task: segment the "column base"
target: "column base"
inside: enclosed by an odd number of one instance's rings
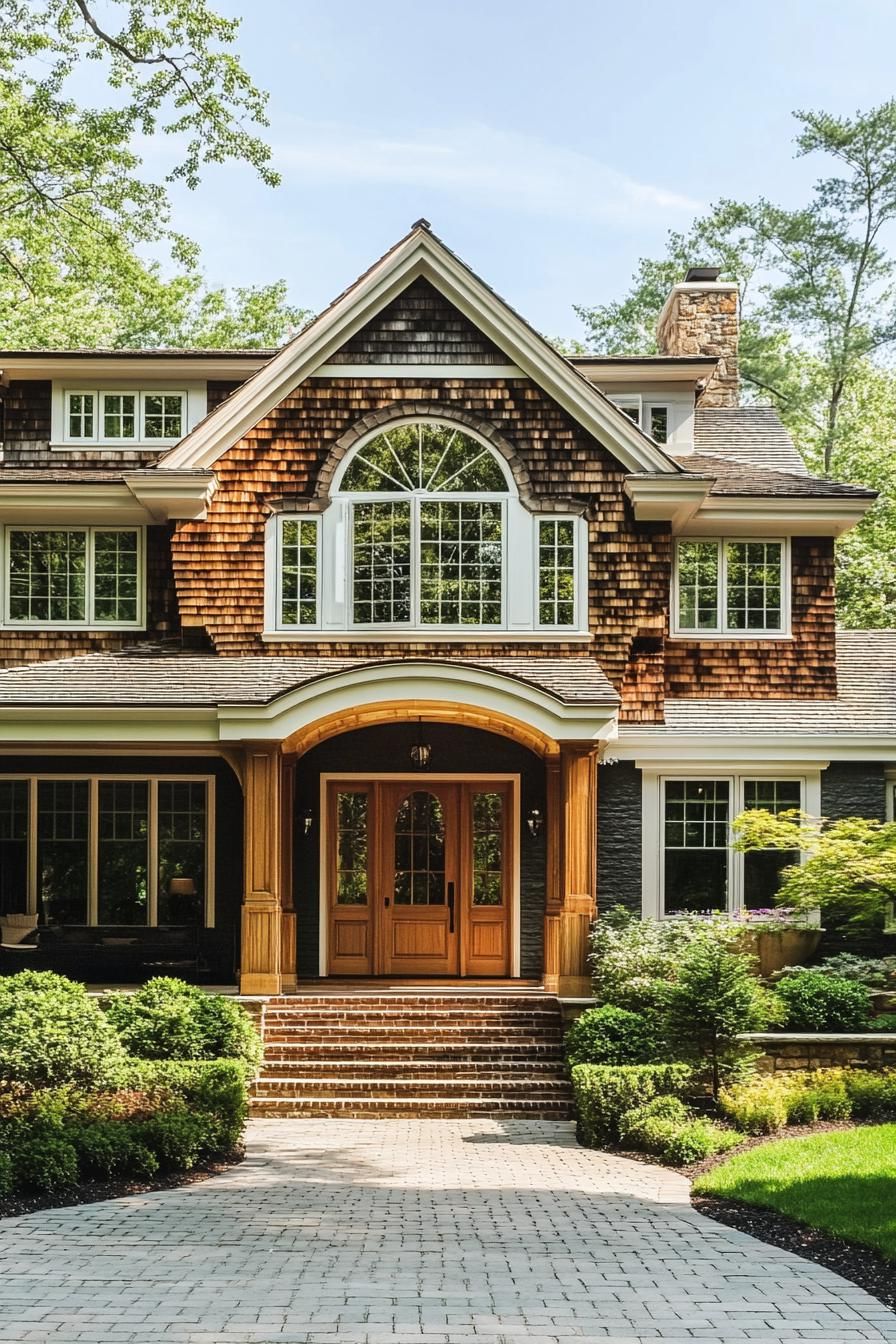
[[[559,976],[556,992],[559,998],[593,998],[593,991],[590,976]]]
[[[282,977],[277,973],[247,973],[241,974],[239,988],[240,994],[253,996],[270,995],[279,995],[283,990]]]

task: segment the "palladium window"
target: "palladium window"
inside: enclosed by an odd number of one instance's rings
[[[679,539],[676,546],[675,570],[674,633],[752,635],[783,634],[787,628],[786,544],[781,540],[727,540]]]
[[[106,528],[69,528],[47,529],[7,527],[6,532],[6,621],[8,625],[140,627],[143,619],[143,532],[138,529]]]
[[[40,778],[0,780],[0,895],[7,912],[32,912],[45,925],[153,926],[161,924],[214,923],[210,873],[213,841],[213,780],[206,778]]]
[[[705,911],[742,908],[759,909],[773,907],[782,869],[800,861],[799,853],[773,850],[738,853],[731,848],[731,821],[741,810],[762,809],[776,814],[791,809],[805,809],[805,780],[731,776],[723,778],[668,778],[661,781],[662,823],[662,913]]]
[[[64,424],[66,441],[78,444],[136,445],[140,441],[174,443],[185,434],[186,393],[178,391],[134,391],[74,390],[64,392]]]

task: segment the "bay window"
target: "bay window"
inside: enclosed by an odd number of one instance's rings
[[[138,628],[143,622],[143,529],[108,527],[21,528],[9,525],[5,533],[5,621],[7,625],[72,626],[108,626]]]
[[[212,884],[214,829],[214,780],[209,777],[35,777],[0,779],[0,898],[5,912],[31,912],[47,925],[150,926],[165,924],[215,923]]]
[[[328,506],[317,512],[275,515],[268,530],[266,636],[315,637],[315,633],[361,631],[376,638],[411,630],[449,639],[474,630],[482,634],[587,638],[587,529],[584,518],[570,512],[555,517],[531,512],[521,501],[507,463],[491,445],[447,422],[401,422],[361,443],[336,472]]]
[[[673,634],[746,636],[786,634],[788,625],[788,589],[786,565],[787,546],[783,540],[765,540],[679,538],[676,544],[673,587]]]
[[[716,776],[711,773],[664,777],[645,771],[644,860],[644,907],[647,914],[772,908],[784,868],[800,861],[800,853],[775,850],[741,853],[733,850],[731,823],[740,812],[757,808],[776,814],[792,809],[819,812],[819,774],[784,777],[743,773]],[[652,813],[654,797],[658,808],[658,825],[654,828]],[[658,863],[651,848],[659,840]]]

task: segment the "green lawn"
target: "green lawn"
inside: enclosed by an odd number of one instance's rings
[[[896,1124],[863,1127],[765,1143],[729,1159],[695,1181],[695,1191],[777,1210],[801,1222],[872,1247],[896,1260]]]

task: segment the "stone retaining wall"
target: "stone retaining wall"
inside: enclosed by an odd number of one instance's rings
[[[745,1033],[740,1039],[752,1042],[764,1051],[758,1066],[761,1071],[771,1072],[832,1067],[855,1067],[876,1070],[896,1067],[896,1033],[877,1032],[849,1034],[817,1033]]]

